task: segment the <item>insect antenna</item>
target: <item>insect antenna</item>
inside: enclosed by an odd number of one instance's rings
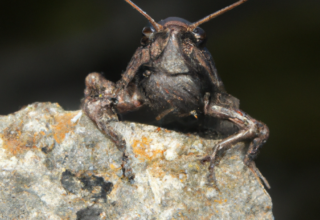
[[[200,20],[190,25],[188,28],[191,31],[203,23],[204,23],[226,12],[238,6],[247,1],[248,0],[239,0],[239,1],[224,8],[207,16]]]
[[[163,26],[159,24],[144,11],[135,4],[130,0],[124,0],[128,3],[140,13],[149,20],[149,21],[155,29],[157,32],[163,30]]]

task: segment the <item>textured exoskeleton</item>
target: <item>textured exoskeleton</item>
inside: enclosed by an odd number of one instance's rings
[[[246,1],[241,0],[195,23],[191,23],[181,18],[171,17],[157,23],[130,0],[125,0],[146,17],[152,25],[146,27],[142,30],[143,36],[141,40],[141,46],[137,49],[121,79],[116,83],[107,80],[101,75],[97,73],[89,74],[86,79],[85,96],[82,107],[85,112],[107,136],[111,138],[121,151],[125,150],[125,142],[121,135],[110,126],[110,122],[119,120],[116,115],[136,110],[146,105],[150,107],[152,111],[157,113],[157,121],[163,118],[200,117],[212,117],[233,122],[238,128],[237,132],[227,137],[214,147],[212,155],[203,160],[210,161],[208,181],[215,183],[214,169],[217,153],[222,149],[226,149],[235,143],[244,140],[251,140],[244,162],[259,180],[260,177],[269,189],[269,184],[256,167],[253,160],[256,156],[260,147],[265,143],[269,135],[269,131],[266,125],[254,119],[239,109],[239,100],[225,92],[223,84],[217,73],[212,57],[205,47],[206,37],[205,31],[198,26],[202,23]]]

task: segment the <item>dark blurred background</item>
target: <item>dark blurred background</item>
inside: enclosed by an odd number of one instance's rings
[[[266,123],[271,131],[270,138],[262,150],[257,161],[258,166],[273,187],[269,191],[274,204],[273,210],[276,219],[288,220],[303,219],[317,219],[320,193],[319,186],[320,165],[319,158],[320,148],[318,139],[319,131],[319,121],[320,23],[320,0],[249,0],[248,2],[229,12],[201,26],[207,32],[208,38],[207,46],[213,55],[220,75],[228,92],[241,99],[241,108],[254,117]],[[0,115],[8,114],[34,102],[57,102],[66,110],[79,110],[80,100],[83,96],[84,80],[87,74],[94,71],[104,72],[107,78],[115,81],[119,79],[139,43],[142,29],[147,23],[145,18],[122,0],[94,0],[88,1],[74,0],[52,1],[30,0],[26,1],[1,1],[0,6]],[[235,0],[134,0],[137,4],[157,21],[170,16],[182,17],[190,21],[196,21],[209,14],[236,1]]]

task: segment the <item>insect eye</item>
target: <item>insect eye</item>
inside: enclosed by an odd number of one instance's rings
[[[193,32],[194,36],[196,39],[197,45],[200,46],[204,46],[205,43],[207,38],[206,39],[206,34],[204,30],[202,28],[198,27],[194,29]]]
[[[153,28],[146,26],[148,27],[144,27],[142,30],[142,33],[141,44],[144,45],[148,44],[150,41],[151,40],[153,39],[155,30]]]
[[[155,31],[153,28],[146,26],[148,27],[144,27],[142,30],[142,34],[147,37],[150,38],[152,37]]]

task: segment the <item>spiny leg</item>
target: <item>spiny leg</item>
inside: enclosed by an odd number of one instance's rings
[[[113,141],[118,149],[123,152],[123,164],[122,164],[124,175],[130,179],[134,177],[134,175],[128,163],[127,157],[125,154],[126,147],[126,143],[122,135],[117,131],[114,128],[111,124],[111,122],[119,122],[117,114],[118,113],[135,110],[143,105],[143,98],[137,89],[135,85],[129,83],[125,89],[119,90],[115,93],[116,87],[114,83],[105,79],[101,74],[97,73],[92,73],[87,76],[85,81],[86,85],[85,93],[85,97],[82,103],[82,108],[89,118],[94,121],[99,129]]]
[[[245,154],[244,162],[253,173],[259,181],[261,185],[260,178],[269,190],[271,187],[267,180],[262,174],[258,168],[257,168],[255,163],[254,160],[259,152],[259,148],[265,143],[266,139],[263,141],[259,140],[259,138],[255,138],[250,144],[246,156]],[[269,130],[267,130],[264,132],[269,134]],[[269,129],[264,125],[265,127],[262,129]],[[264,133],[263,131],[262,133]]]
[[[214,170],[217,152],[222,149],[227,149],[233,144],[243,140],[253,139],[250,144],[247,152],[244,159],[244,162],[253,173],[261,184],[260,178],[269,189],[270,187],[268,182],[263,176],[256,166],[253,160],[256,156],[260,147],[265,143],[268,138],[269,134],[269,130],[267,126],[261,122],[254,119],[239,109],[232,107],[223,107],[209,102],[210,94],[207,93],[204,98],[204,111],[206,115],[212,116],[217,118],[224,119],[231,121],[237,125],[240,129],[239,132],[224,139],[216,146],[210,158],[210,162],[209,169],[210,173],[208,177],[208,181],[216,183],[216,180]]]
[[[114,122],[120,121],[118,119],[117,113],[123,113],[136,110],[142,106],[144,102],[144,98],[137,88],[135,84],[130,83],[123,89],[117,91],[115,83],[107,80],[99,73],[92,73],[87,76],[85,81],[86,85],[85,93],[85,97],[83,101],[82,108],[87,115],[95,122],[99,129],[109,137],[116,145],[120,151],[125,151],[125,141],[120,133],[117,132],[109,123]]]
[[[122,77],[116,84],[115,94],[126,88],[128,85],[133,79],[138,71],[138,70],[143,64],[147,64],[150,60],[150,54],[149,47],[151,46],[148,46],[144,47],[140,47],[136,50],[127,67],[125,72],[122,75]]]
[[[125,151],[125,141],[122,136],[122,135],[115,131],[113,127],[109,126],[110,122],[118,121],[117,115],[114,109],[114,105],[116,104],[117,98],[113,91],[114,91],[115,87],[114,83],[105,79],[101,74],[97,73],[90,73],[86,78],[85,82],[86,86],[84,99],[82,103],[82,108],[89,118],[95,122],[98,128],[112,140],[120,151]]]

